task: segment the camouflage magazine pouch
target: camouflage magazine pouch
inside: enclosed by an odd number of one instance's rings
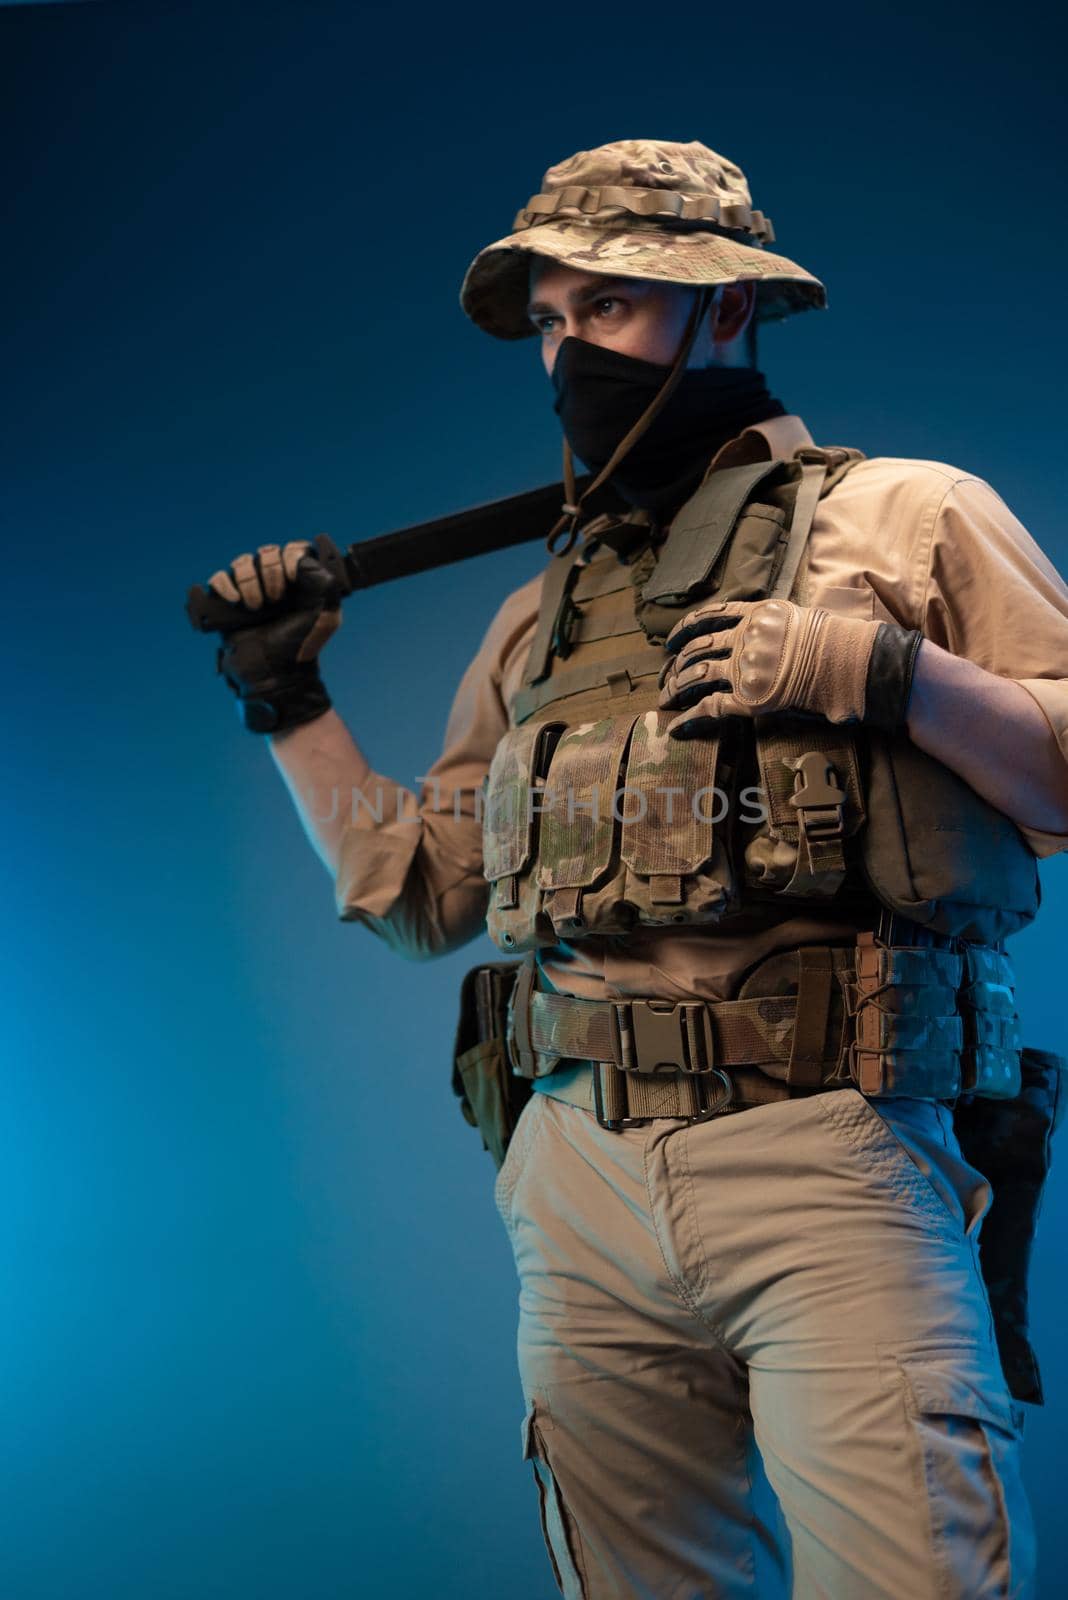
[[[515,1126],[531,1092],[530,1082],[512,1073],[506,1045],[507,1010],[520,962],[501,962],[476,967],[467,973],[462,981],[460,1011],[454,1053],[452,1084],[466,1121],[480,1132],[484,1148],[489,1151],[499,1171]]]
[[[1068,1059],[1048,1052],[1024,1047],[1021,1062],[1022,1088],[1013,1100],[962,1096],[953,1112],[954,1125],[964,1158],[984,1174],[993,1189],[994,1200],[981,1225],[979,1244],[982,1273],[990,1299],[997,1342],[1007,1385],[1015,1399],[1041,1405],[1043,1401],[1041,1378],[1028,1327],[1028,1272],[1037,1220],[1050,1163],[1050,1139],[1063,1117],[1068,1084]]]
[[[963,958],[958,954],[934,949],[884,946],[870,933],[859,934],[855,951],[854,1038],[850,1054],[850,1073],[858,1089],[868,1098],[901,1097],[952,1099],[960,1092],[964,1029],[957,1001],[963,973]]]

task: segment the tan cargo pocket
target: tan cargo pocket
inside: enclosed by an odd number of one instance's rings
[[[985,1364],[982,1350],[962,1345],[897,1358],[907,1413],[922,1465],[932,1547],[947,1595],[1018,1595],[1029,1593],[1034,1566],[1035,1544],[1030,1511],[1021,1478],[1019,1455],[1020,1420],[1007,1394],[997,1390],[1002,1378],[994,1356]]]
[[[523,1420],[522,1431],[523,1459],[531,1462],[538,1491],[542,1530],[558,1589],[566,1600],[586,1600],[589,1593],[581,1552],[580,1537],[563,1499],[546,1450],[540,1411],[536,1402],[532,1402]]]

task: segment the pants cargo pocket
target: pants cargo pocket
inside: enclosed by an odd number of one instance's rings
[[[1000,1378],[984,1366],[981,1352],[963,1348],[898,1359],[910,1425],[916,1441],[928,1510],[933,1556],[940,1583],[939,1594],[949,1600],[1019,1600],[1033,1595],[1035,1544],[1030,1511],[1021,1480],[1017,1419],[1008,1394],[999,1392]]]
[[[531,1461],[538,1490],[542,1530],[558,1589],[566,1600],[587,1600],[588,1590],[580,1550],[578,1533],[565,1505],[545,1447],[541,1417],[537,1405],[532,1403],[523,1420],[522,1427],[523,1459]]]

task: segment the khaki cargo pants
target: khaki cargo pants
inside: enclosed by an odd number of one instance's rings
[[[568,1600],[772,1600],[756,1571],[785,1571],[788,1554],[754,1508],[751,1477],[756,1445],[788,1530],[795,1600],[972,1600],[1033,1595],[1034,1537],[1018,1466],[1022,1409],[1012,1404],[1002,1377],[975,1246],[990,1187],[961,1157],[946,1107],[917,1101],[885,1103],[883,1112],[847,1088],[690,1124],[667,1118],[616,1133],[601,1129],[589,1110],[542,1091],[525,1108],[496,1185],[496,1202],[513,1246],[520,1282],[519,1361],[526,1406],[522,1445],[538,1483],[543,1527],[558,1585]]]

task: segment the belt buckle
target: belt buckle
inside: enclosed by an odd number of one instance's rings
[[[615,1002],[614,1012],[618,1067],[623,1073],[650,1074],[669,1072],[695,1081],[701,1111],[683,1119],[688,1123],[704,1121],[725,1111],[733,1100],[734,1086],[727,1072],[715,1064],[715,1048],[710,1013],[705,1005],[697,1002],[638,1000]],[[601,1079],[602,1065],[594,1062],[594,1104],[598,1124],[613,1131],[647,1123],[650,1117],[605,1118]],[[710,1095],[710,1079],[717,1078],[719,1087],[714,1095]]]
[[[620,1044],[620,1065],[627,1071],[646,1073],[677,1072],[693,1075],[713,1072],[715,1052],[711,1021],[706,1007],[700,1003],[637,999],[627,1002],[618,1002],[615,1008]]]

